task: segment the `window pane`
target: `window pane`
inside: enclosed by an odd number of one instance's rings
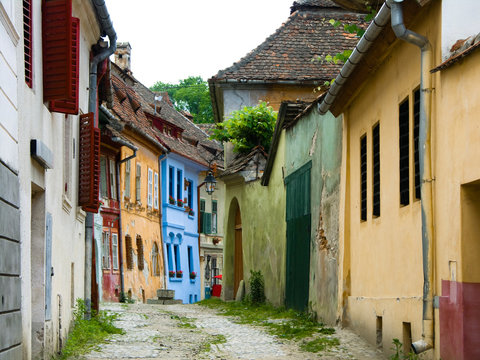
[[[110,267],[110,250],[109,233],[107,232],[103,232],[102,235],[103,245],[102,258],[103,268],[105,269],[109,269]]]
[[[158,174],[156,171],[154,174],[154,190],[153,194],[154,200],[154,208],[157,209],[158,209],[159,206],[158,201]]]
[[[400,177],[399,181],[400,187],[400,205],[409,205],[409,136],[409,102],[407,98],[399,107],[399,161]]]
[[[153,203],[153,171],[150,169],[148,169],[148,188],[147,205],[150,207],[152,207]]]
[[[115,162],[113,159],[109,159],[109,166],[110,186],[110,198],[115,199],[117,199],[116,192],[116,179]]]
[[[182,182],[183,184],[182,177],[182,172],[181,170],[177,170],[177,199],[182,199]]]
[[[112,234],[112,259],[113,269],[116,270],[118,269],[118,235],[116,234]]]
[[[360,191],[361,205],[361,220],[366,222],[367,218],[367,139],[365,134],[360,141],[360,157],[361,187]]]
[[[380,125],[378,124],[372,129],[372,136],[373,156],[372,160],[373,176],[373,216],[380,217],[380,130]]]
[[[135,183],[136,189],[136,201],[139,202],[141,201],[141,164],[137,163],[136,168],[136,185]]]
[[[130,160],[128,160],[125,164],[125,197],[131,198],[130,197],[130,171],[131,173],[130,166]]]
[[[107,195],[107,171],[106,166],[107,168],[106,162],[106,158],[101,156],[100,161],[100,196],[106,199]]]

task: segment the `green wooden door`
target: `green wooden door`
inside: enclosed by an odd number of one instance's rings
[[[311,185],[311,179],[310,175],[311,165],[311,161],[290,175],[285,179],[287,200],[286,205],[287,239],[286,270],[286,292],[285,303],[286,307],[295,309],[301,311],[306,310],[308,303],[309,283],[310,250],[311,228],[310,191]]]

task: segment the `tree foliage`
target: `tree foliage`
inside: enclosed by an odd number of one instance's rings
[[[234,145],[233,151],[239,153],[247,153],[256,146],[261,145],[264,149],[268,150],[273,135],[277,114],[266,102],[261,102],[256,107],[245,107],[240,110],[232,112],[229,119],[217,125],[211,138],[221,141],[230,142]]]
[[[165,83],[158,81],[149,89],[158,92],[167,92],[172,100],[176,109],[180,111],[183,110],[188,111],[193,117],[193,121],[197,123],[214,123],[213,114],[207,82],[203,80],[200,76],[191,76],[185,79],[180,80],[178,84]]]

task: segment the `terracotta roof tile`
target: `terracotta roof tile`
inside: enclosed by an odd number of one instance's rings
[[[345,23],[355,23],[361,26],[367,25],[361,20],[360,15],[340,9],[330,1],[311,0],[300,4],[294,3],[293,7],[297,6],[299,10],[294,12],[280,28],[260,45],[232,66],[217,73],[210,81],[235,80],[239,81],[258,80],[272,82],[283,80],[306,81],[322,81],[330,80],[336,76],[342,64],[323,63],[311,60],[319,56],[332,55],[347,49],[353,49],[358,39],[354,34],[346,33],[341,26],[334,28],[328,21],[333,18]]]

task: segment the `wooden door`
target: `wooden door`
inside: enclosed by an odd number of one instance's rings
[[[239,207],[236,212],[235,221],[235,245],[234,268],[234,295],[235,297],[237,292],[240,281],[243,280],[243,265],[242,242],[242,232],[241,215]]]
[[[310,179],[311,161],[290,175],[285,179],[287,196],[286,209],[287,235],[286,276],[286,288],[285,303],[286,307],[302,311],[306,310],[308,302],[309,285],[310,250],[311,228],[310,191]]]

